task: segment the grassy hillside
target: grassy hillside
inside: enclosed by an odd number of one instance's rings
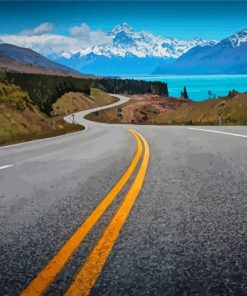
[[[18,86],[4,82],[0,82],[0,145],[6,145],[41,138],[54,136],[84,129],[80,126],[68,124],[61,119],[56,120],[54,131],[54,127],[53,120],[40,111],[33,103],[30,98],[29,95]]]
[[[91,89],[91,96],[78,92],[69,92],[60,97],[53,105],[52,117],[48,116],[41,111],[38,106],[34,104],[27,92],[22,90],[20,87],[2,80],[0,83],[0,145],[4,145],[42,138],[55,136],[71,132],[82,130],[83,126],[68,124],[63,119],[64,115],[83,110],[109,104],[115,102],[117,99],[100,90],[96,89]]]
[[[77,92],[70,92],[65,94],[58,99],[53,105],[53,110],[52,115],[54,116],[65,115],[82,110],[84,110],[94,108],[100,106],[107,105],[113,103],[117,101],[117,99],[98,89],[92,88],[91,91],[91,95],[89,96],[85,94]]]
[[[183,106],[178,108],[172,112],[169,112],[164,116],[160,114],[155,118],[154,122],[158,124],[181,124],[204,125],[215,125],[219,124],[219,117],[223,125],[247,125],[247,94],[242,94],[234,93],[229,96],[222,98],[209,100],[202,102],[191,102]]]
[[[223,125],[247,125],[247,94],[240,94],[236,92],[232,92],[229,96],[217,99],[213,99],[200,102],[195,102],[183,99],[166,98],[155,96],[149,94],[132,96],[130,101],[119,109],[120,108],[113,108],[109,110],[106,110],[99,112],[96,117],[95,114],[90,114],[87,118],[101,122],[124,123],[128,123],[170,125],[218,125],[220,120]]]

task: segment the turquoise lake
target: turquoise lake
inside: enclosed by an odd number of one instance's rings
[[[157,81],[168,82],[169,96],[179,97],[184,86],[186,86],[189,98],[195,101],[201,101],[209,98],[208,92],[211,91],[216,97],[223,96],[227,95],[230,90],[234,89],[240,92],[247,92],[247,75],[214,75],[206,76],[159,76],[131,77],[134,79],[150,81]]]

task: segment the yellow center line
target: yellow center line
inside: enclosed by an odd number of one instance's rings
[[[137,165],[142,154],[142,144],[140,139],[134,132],[130,130],[130,131],[135,138],[137,142],[137,149],[134,157],[129,167],[122,176],[112,189],[102,201],[94,210],[85,221],[74,233],[64,245],[42,270],[30,283],[25,290],[22,291],[21,296],[33,296],[42,295],[45,291],[55,279],[56,277],[79,246],[90,231],[107,209],[124,186],[135,169]]]
[[[80,296],[89,295],[92,288],[96,282],[112,249],[127,218],[135,202],[139,192],[141,190],[147,169],[149,158],[150,153],[148,144],[144,138],[139,134],[137,133],[141,138],[144,144],[145,150],[142,163],[134,181],[131,186],[122,203],[116,212],[112,219],[108,225],[105,229],[102,235],[87,258],[84,264],[79,271],[71,285],[65,294],[65,296]]]

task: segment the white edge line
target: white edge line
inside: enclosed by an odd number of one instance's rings
[[[212,130],[197,128],[189,128],[187,129],[201,131],[216,133],[228,135],[234,136],[238,137],[247,138],[247,135],[244,135],[232,133],[225,132],[216,130]]]
[[[1,166],[0,169],[1,170],[11,167],[13,167],[13,165],[11,164],[9,165]]]

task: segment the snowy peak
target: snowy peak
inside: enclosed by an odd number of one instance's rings
[[[103,57],[111,58],[112,59],[122,57],[120,58],[129,57],[143,58],[166,59],[176,59],[194,47],[209,45],[209,42],[201,39],[196,38],[192,40],[181,40],[154,35],[152,33],[143,31],[134,31],[134,29],[126,23],[121,23],[110,30],[107,35],[111,38],[103,45],[95,45],[75,51],[73,50],[67,52],[63,52],[60,56],[65,59],[83,59],[88,56]],[[53,59],[59,59],[59,57],[53,57]]]
[[[132,29],[127,23],[123,23],[121,24],[120,24],[113,28],[112,29],[108,34],[110,36],[114,36],[118,34],[123,32],[128,35],[130,35],[134,33],[133,27]]]
[[[122,23],[113,28],[109,31],[107,41],[102,45],[98,45],[82,48],[78,51],[63,52],[60,56],[53,58],[57,61],[83,72],[99,75],[120,75],[124,74],[129,75],[135,74],[140,75],[144,75],[152,73],[161,74],[203,74],[246,73],[247,33],[247,29],[242,30],[231,36],[219,42],[213,41],[207,41],[197,38],[190,40],[181,40],[165,37],[155,35],[149,32],[141,31],[135,31],[126,23]]]
[[[209,46],[198,46],[193,48],[182,56],[172,63],[168,65],[162,65],[157,68],[154,72],[156,74],[181,74],[185,75],[212,74],[247,74],[247,66],[246,62],[247,58],[247,30],[242,30],[231,36],[222,40],[215,44],[209,44]]]
[[[88,48],[83,49],[80,51],[81,57],[92,53],[99,56],[114,57],[128,57],[132,56],[140,58],[150,57],[155,58],[177,58],[184,53],[193,47],[198,45],[203,46],[207,44],[207,42],[201,39],[197,39],[186,41],[168,38],[164,38],[160,36],[156,36],[151,33],[142,31],[141,32],[137,32],[131,27],[126,23],[122,23],[111,29],[108,34],[112,38],[107,44],[100,46],[95,46]]]
[[[244,29],[231,36],[227,38],[222,40],[219,44],[225,47],[230,47],[235,48],[240,46],[245,43],[247,43],[247,29]]]

